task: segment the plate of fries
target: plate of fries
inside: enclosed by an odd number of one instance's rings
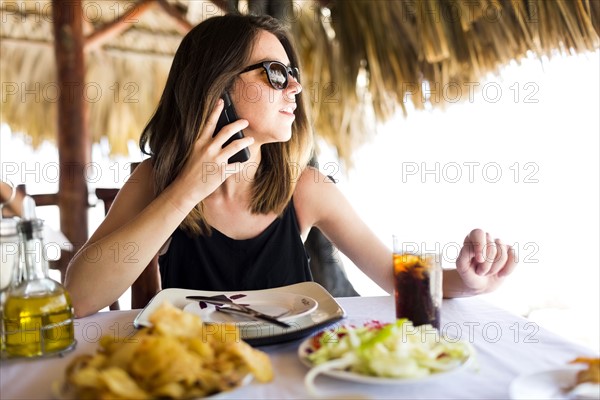
[[[257,310],[262,300],[276,301],[277,307],[289,312],[290,319],[285,320],[291,327],[285,328],[266,323],[244,320],[237,321],[229,320],[239,329],[241,339],[253,346],[267,345],[300,339],[343,319],[346,315],[344,310],[322,286],[314,282],[304,282],[271,289],[247,291],[220,292],[173,288],[165,289],[158,293],[138,315],[134,321],[134,326],[138,327],[153,326],[149,317],[156,308],[166,301],[181,309],[195,310],[206,322],[212,325],[220,325],[227,322],[218,319],[213,306],[200,309],[198,300],[185,299],[189,296],[202,296],[206,297],[223,296],[241,303],[252,303],[247,299],[254,300]],[[275,312],[275,309],[261,308],[263,312]],[[245,296],[240,299],[239,295]]]
[[[71,361],[65,372],[64,381],[54,384],[54,394],[57,399],[108,398],[137,399],[179,399],[202,398],[234,389],[253,380],[263,383],[273,380],[273,368],[267,354],[250,346],[241,339],[238,327],[229,324],[207,325],[197,316],[183,311],[165,301],[149,316],[153,326],[140,329],[133,336],[121,341],[109,336],[102,338],[97,353],[78,356]]]

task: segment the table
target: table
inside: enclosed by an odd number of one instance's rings
[[[477,398],[509,398],[508,388],[511,381],[521,374],[540,370],[564,367],[571,360],[577,356],[595,356],[592,350],[570,342],[518,316],[514,315],[488,303],[479,297],[444,300],[442,312],[442,331],[454,337],[459,337],[472,343],[477,352],[477,360],[473,365],[448,377],[429,382],[398,385],[371,385],[342,381],[324,376],[317,377],[316,386],[323,395],[340,398],[354,397],[379,399],[384,398]],[[101,335],[122,336],[130,335],[135,331],[132,322],[139,310],[102,312],[76,321],[76,336],[78,343],[76,350],[60,358],[3,361],[0,367],[0,399],[45,399],[52,398],[51,384],[62,376],[67,365],[75,355],[95,352]],[[219,395],[219,398],[245,399],[252,398],[310,398],[302,381],[308,369],[297,359],[296,352],[301,339],[293,342],[260,347],[270,355],[276,375],[272,383],[260,384],[255,382],[231,392]],[[392,321],[394,317],[392,296],[379,297],[336,298],[349,315],[342,323],[360,324],[369,320]]]

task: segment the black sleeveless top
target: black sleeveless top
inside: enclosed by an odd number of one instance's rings
[[[167,252],[158,259],[163,288],[180,288],[217,291],[256,290],[277,287],[312,280],[308,257],[301,238],[293,201],[290,201],[281,217],[277,218],[257,237],[244,240],[234,240],[213,228],[210,236],[190,236],[179,228],[174,232]]]

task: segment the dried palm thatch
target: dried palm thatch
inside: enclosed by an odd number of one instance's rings
[[[143,127],[156,107],[164,86],[174,53],[184,33],[164,12],[155,6],[141,16],[131,15],[125,18],[125,32],[113,38],[101,47],[90,45],[86,52],[86,82],[72,82],[84,87],[84,100],[88,105],[90,131],[93,140],[97,142],[103,137],[108,137],[113,152],[119,154],[127,153],[127,140],[137,140]],[[59,93],[53,44],[52,9],[51,1],[22,2],[2,1],[2,23],[0,30],[2,58],[0,64],[0,76],[2,83],[1,121],[9,124],[13,130],[26,133],[32,140],[34,146],[45,140],[56,139],[57,103],[59,96],[70,93]],[[83,5],[84,11],[84,34],[92,41],[92,33],[143,4],[129,1],[85,1]],[[213,7],[215,14],[223,14],[217,8]]]
[[[509,62],[531,54],[548,56],[557,52],[572,53],[596,50],[599,46],[600,0],[355,0],[317,1],[303,0],[292,3],[293,17],[285,19],[293,29],[301,53],[304,91],[311,99],[316,133],[337,147],[341,159],[349,160],[353,150],[375,133],[375,122],[383,122],[400,110],[406,114],[409,110],[444,106],[446,98],[456,99],[456,92]],[[107,135],[115,153],[127,151],[127,140],[137,140],[144,125],[156,107],[174,52],[188,27],[172,15],[178,13],[193,25],[209,17],[224,13],[215,4],[224,5],[228,2],[191,0],[89,1],[84,3],[86,19],[86,31],[89,35],[136,8],[151,5],[151,9],[139,16],[133,15],[124,31],[101,45],[91,46],[86,55],[86,99],[90,116],[90,131],[95,142]],[[9,124],[13,129],[27,133],[35,143],[56,137],[56,108],[57,90],[52,42],[51,5],[50,1],[20,2],[2,1],[0,78],[2,82],[1,121]],[[431,92],[447,94],[431,96]]]
[[[508,1],[486,0],[422,0],[418,1],[339,1],[331,3],[327,14],[314,7],[306,7],[298,36],[300,43],[307,87],[321,90],[313,99],[316,131],[337,147],[341,159],[349,160],[353,149],[371,136],[375,130],[375,123],[385,121],[399,110],[406,114],[410,104],[417,110],[426,106],[444,107],[447,99],[458,99],[460,92],[511,61],[520,59],[530,54],[549,56],[558,53],[575,53],[596,50],[599,46],[600,2],[583,0],[514,0]]]

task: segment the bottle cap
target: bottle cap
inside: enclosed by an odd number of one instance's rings
[[[23,219],[26,220],[33,220],[37,219],[36,214],[36,205],[35,201],[32,197],[28,196],[25,196],[22,203],[23,211]]]
[[[18,224],[18,231],[23,234],[25,240],[29,240],[33,238],[33,230],[41,230],[43,227],[43,220],[36,218],[36,204],[33,198],[29,196],[25,196],[23,200],[23,218]]]

